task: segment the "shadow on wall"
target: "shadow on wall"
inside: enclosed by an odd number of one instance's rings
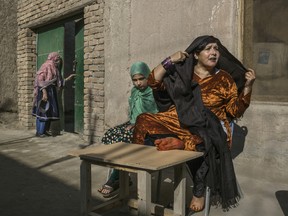
[[[12,109],[13,107],[16,108],[16,106],[14,102],[11,98],[7,98],[3,101],[0,101],[0,112],[6,111],[10,112],[14,111],[12,112],[16,112],[17,109],[14,110]]]
[[[89,125],[89,132],[88,145],[92,145],[94,142],[96,126],[97,117],[96,113],[94,116],[93,113],[93,109],[92,107],[93,103],[92,105],[93,98],[92,94],[92,90],[90,87],[89,92],[89,102],[88,106],[90,118],[88,119],[90,120]]]
[[[97,114],[93,115],[92,101],[93,99],[92,93],[92,89],[90,87],[88,94],[88,106],[89,112],[88,110],[89,118],[88,130],[89,132],[88,139],[88,143],[83,144],[79,144],[79,148],[85,148],[93,144],[94,144],[95,134],[97,119]]]
[[[283,212],[284,216],[288,216],[288,193],[287,189],[286,191],[284,190],[280,190],[282,191],[277,191],[275,194],[276,197]]]
[[[248,133],[248,131],[247,127],[243,126],[241,127],[235,123],[234,124],[234,128],[232,140],[233,140],[231,151],[232,158],[234,159],[242,152],[243,152],[244,147],[245,143],[245,139]]]

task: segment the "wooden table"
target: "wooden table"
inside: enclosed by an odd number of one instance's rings
[[[117,203],[125,204],[125,203],[138,209],[138,215],[145,216],[150,215],[155,213],[155,207],[157,204],[151,203],[151,173],[165,169],[170,167],[174,167],[174,206],[173,211],[165,208],[164,215],[185,215],[185,193],[186,187],[185,162],[203,155],[199,152],[179,150],[159,151],[154,147],[134,144],[120,143],[116,143],[111,145],[104,145],[100,144],[96,146],[76,151],[72,154],[79,156],[82,161],[80,168],[81,175],[80,179],[81,201],[81,216],[96,215],[100,215],[95,213],[101,210],[113,207]],[[110,200],[94,208],[91,205],[91,164],[115,168],[120,170],[120,187],[119,196],[115,199]],[[138,200],[129,200],[129,179],[128,172],[137,173],[137,180]]]

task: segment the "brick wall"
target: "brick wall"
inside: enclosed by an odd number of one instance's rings
[[[18,90],[17,88],[18,96],[18,114],[20,123],[28,129],[33,126],[34,120],[31,115],[32,107],[32,102],[33,98],[32,97],[34,76],[36,69],[36,35],[28,28],[23,29],[19,28],[18,31],[17,54],[17,59],[18,81]],[[32,121],[33,120],[33,124]]]
[[[84,22],[85,26],[84,31],[84,72],[84,81],[85,85],[84,90],[84,135],[86,140],[89,140],[89,142],[98,142],[103,134],[104,130],[104,32],[104,25],[103,21],[104,9],[104,4],[100,3],[85,8],[84,13]]]
[[[36,35],[33,31],[33,29],[53,23],[83,12],[84,14],[84,129],[83,136],[87,140],[98,142],[104,131],[104,32],[103,16],[105,0],[18,0],[18,14],[17,14],[18,28],[17,57],[18,79],[18,101],[19,119],[20,123],[29,129],[35,127],[34,123],[35,119],[31,115],[33,96],[33,83],[36,70]]]

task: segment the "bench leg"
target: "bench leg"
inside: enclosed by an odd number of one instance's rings
[[[91,210],[91,164],[86,161],[83,160],[81,163],[80,170],[80,187],[81,205],[81,216],[88,216]]]
[[[163,170],[159,170],[161,171],[158,171],[154,173],[153,174],[154,178],[155,176],[155,184],[152,184],[152,202],[155,203],[159,203],[161,194],[161,190],[162,178],[162,174]]]
[[[129,195],[129,176],[128,172],[120,170],[119,171],[119,178],[120,182],[119,187],[119,198],[122,199],[127,199]]]
[[[205,216],[209,216],[210,204],[210,189],[207,185],[206,189],[205,202],[205,207],[204,212],[205,210]]]
[[[174,182],[175,180],[174,187],[174,214],[179,215],[185,215],[185,211],[186,193],[186,176],[185,174],[186,166],[185,164],[181,164],[179,165],[174,167]]]
[[[138,171],[137,174],[137,179],[138,203],[138,215],[141,216],[146,216],[151,215],[151,174],[145,171]]]
[[[109,168],[107,174],[106,181],[108,181],[112,173],[113,169],[111,168]]]

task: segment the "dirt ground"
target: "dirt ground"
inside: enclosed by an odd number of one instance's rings
[[[80,216],[80,162],[79,158],[69,156],[68,152],[75,149],[79,149],[79,144],[86,144],[77,134],[71,133],[64,133],[59,136],[42,138],[35,137],[35,129],[27,130],[22,128],[18,123],[18,118],[16,113],[0,113],[0,216]],[[264,179],[261,174],[251,175],[250,167],[253,167],[253,163],[236,165],[237,177],[245,198],[240,200],[240,205],[236,208],[228,212],[224,212],[219,208],[211,208],[210,215],[217,216],[247,216],[262,215],[260,216],[283,215],[288,216],[288,207],[287,202],[288,198],[287,183],[271,181]],[[96,190],[105,182],[107,175],[107,168],[93,166],[92,173],[92,186],[93,202],[98,203],[102,203],[104,199]],[[167,177],[163,177],[163,182],[161,188],[160,198],[172,198],[173,181],[166,182]],[[115,208],[110,212],[105,213],[104,216],[121,216],[136,215],[126,209],[120,209]],[[133,179],[133,189],[136,193],[136,179],[134,174]],[[279,174],[270,169],[270,176]],[[188,193],[191,189],[189,183],[187,186]],[[201,211],[198,215],[204,215]],[[170,180],[172,179],[168,171]],[[192,198],[188,196],[188,201]]]
[[[24,129],[18,123],[18,118],[16,113],[0,112],[0,212],[0,216],[80,216],[80,161],[78,157],[69,156],[69,152],[79,148],[80,145],[85,145],[85,141],[80,138],[78,134],[63,132],[60,136],[40,138],[35,136],[35,129],[30,130]],[[107,174],[107,168],[101,167],[93,166],[92,172],[93,190],[93,203],[102,203],[105,199],[97,193],[97,189],[105,182]],[[106,216],[113,216],[115,215],[128,216],[127,209],[119,209],[103,214]]]

